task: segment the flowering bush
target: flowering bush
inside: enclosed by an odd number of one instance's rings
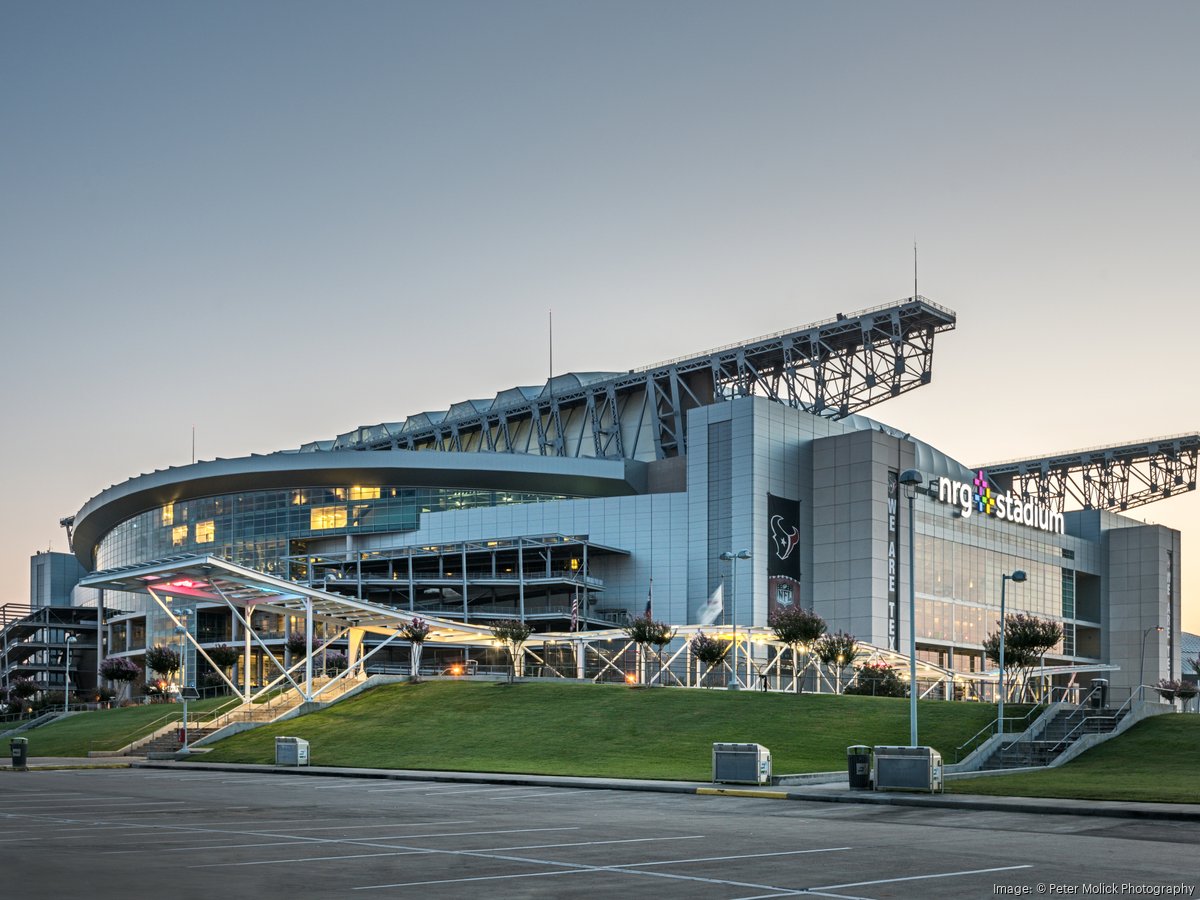
[[[101,662],[98,673],[107,680],[118,682],[131,682],[137,680],[142,674],[143,669],[130,659],[126,657],[108,657]]]
[[[156,645],[146,649],[145,661],[148,668],[168,677],[180,669],[180,653],[172,647]]]
[[[286,647],[291,653],[303,655],[307,650],[307,641],[305,633],[301,632],[292,632],[287,638],[285,643]]]
[[[715,665],[724,660],[730,650],[730,643],[712,638],[699,631],[689,644],[692,654],[701,662],[710,666]]]
[[[1189,701],[1196,696],[1199,690],[1196,685],[1180,680],[1161,679],[1155,687],[1155,691],[1166,701],[1173,704],[1175,699],[1179,699],[1185,709]]]
[[[401,629],[400,636],[404,639],[414,643],[420,643],[424,641],[430,632],[430,627],[424,620],[419,617],[415,617]]]
[[[223,669],[228,668],[236,664],[240,658],[240,654],[238,650],[225,644],[220,644],[213,647],[208,650],[208,655],[214,665]]]
[[[33,680],[26,678],[17,678],[10,683],[9,690],[11,695],[22,700],[29,698],[39,691],[39,687]]]
[[[852,684],[844,688],[843,693],[850,694],[895,697],[906,697],[908,693],[907,685],[901,680],[895,667],[883,661],[871,661],[855,667],[856,678]]]
[[[323,656],[323,667],[327,672],[335,674],[345,670],[348,666],[348,659],[347,655],[338,651],[326,651]]]
[[[782,607],[772,611],[768,617],[768,624],[781,642],[794,649],[800,645],[812,645],[825,633],[827,626],[823,619],[813,611],[796,605]]]
[[[690,650],[697,660],[708,667],[709,671],[704,674],[704,687],[712,687],[712,668],[721,664],[727,656],[731,646],[730,642],[720,640],[710,637],[702,632],[698,632],[689,643]]]

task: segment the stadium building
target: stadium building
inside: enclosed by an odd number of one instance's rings
[[[1198,434],[987,465],[964,465],[944,451],[861,413],[870,406],[930,383],[935,337],[954,328],[955,313],[919,297],[635,370],[560,374],[547,382],[356,430],[292,450],[167,468],[104,489],[66,520],[74,556],[87,571],[76,601],[103,609],[102,655],[137,655],[186,629],[190,671],[205,673],[206,648],[227,642],[242,652],[229,682],[265,686],[290,659],[286,638],[300,631],[382,668],[408,659],[395,631],[416,614],[444,626],[434,663],[496,661],[486,628],[498,619],[523,618],[535,628],[536,660],[555,675],[604,679],[629,671],[612,641],[614,629],[647,612],[681,629],[667,656],[677,658],[697,626],[739,641],[743,684],[783,685],[778,650],[768,641],[767,619],[775,608],[800,603],[886,658],[905,656],[912,608],[923,682],[959,686],[958,696],[986,696],[989,675],[982,642],[996,628],[1003,585],[1008,609],[1059,621],[1065,637],[1043,664],[1058,684],[1087,673],[1108,675],[1116,688],[1180,677],[1180,533],[1123,514],[1152,500],[1195,489]],[[194,588],[219,559],[226,587]],[[902,474],[920,473],[907,497]],[[1026,581],[1003,580],[1019,569]]]

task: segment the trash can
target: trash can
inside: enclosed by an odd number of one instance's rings
[[[1096,709],[1102,709],[1108,706],[1108,697],[1109,683],[1108,679],[1101,678],[1091,679],[1091,706]]]
[[[28,755],[28,739],[18,737],[10,738],[10,750],[12,765],[12,769],[22,771],[27,770]]]
[[[847,761],[849,784],[851,790],[869,790],[871,786],[872,747],[864,745],[852,745],[847,748]]]

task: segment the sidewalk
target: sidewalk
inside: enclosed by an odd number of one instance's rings
[[[125,758],[50,757],[30,757],[27,766],[29,770],[46,770],[76,768],[130,768],[130,760]],[[2,758],[0,762],[0,770],[12,770],[11,758]]]
[[[294,776],[369,778],[391,780],[615,790],[744,797],[779,800],[988,811],[1200,822],[1200,804],[1077,800],[1065,799],[851,791],[845,781],[805,785],[717,785],[713,783],[562,776],[434,771],[373,769],[325,766],[285,767],[272,765],[134,760],[132,767],[240,772]]]

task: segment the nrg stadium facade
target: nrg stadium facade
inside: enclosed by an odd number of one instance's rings
[[[647,610],[669,623],[762,632],[773,608],[797,602],[881,652],[906,653],[912,605],[919,656],[929,671],[983,677],[983,640],[998,622],[1002,576],[1022,569],[1028,580],[1008,586],[1007,608],[1062,622],[1064,640],[1044,661],[1050,671],[1106,673],[1116,688],[1180,677],[1180,533],[1121,515],[1133,507],[1195,488],[1199,435],[1187,435],[987,466],[967,465],[910,435],[861,415],[866,407],[930,383],[935,336],[955,326],[955,313],[919,297],[635,370],[561,374],[542,385],[519,387],[272,454],[198,462],[138,476],[101,491],[65,522],[76,558],[91,573],[77,599],[106,609],[100,655],[137,655],[172,638],[174,619],[112,576],[166,559],[206,555],[344,597],[421,616],[479,624],[519,617],[544,634],[603,634]],[[297,620],[270,609],[246,614],[260,640],[238,662],[250,680],[263,683]],[[238,621],[219,606],[200,603],[186,624],[197,647],[241,640]],[[908,499],[899,477],[914,468],[922,482]],[[770,649],[747,640],[745,654],[765,665]]]

